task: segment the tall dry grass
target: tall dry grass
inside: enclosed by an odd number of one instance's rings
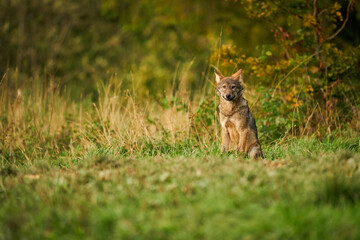
[[[189,151],[196,149],[205,150],[214,145],[220,145],[217,111],[218,100],[214,89],[212,73],[205,76],[207,84],[192,96],[189,90],[187,75],[189,69],[185,68],[176,74],[176,79],[170,83],[163,96],[159,98],[140,97],[135,86],[131,89],[122,89],[122,79],[115,74],[105,83],[101,81],[98,85],[98,99],[93,103],[89,97],[83,97],[78,101],[72,100],[65,88],[58,85],[55,78],[35,76],[30,79],[25,79],[16,71],[8,71],[2,78],[0,88],[0,133],[0,155],[2,165],[13,162],[32,164],[38,160],[58,161],[59,157],[70,163],[86,153],[94,149],[110,149],[117,153],[133,154],[162,149],[163,152],[170,151],[172,146],[181,145]],[[347,114],[352,114],[353,118],[347,122],[340,122],[340,116],[344,110],[328,103],[325,109],[313,100],[300,111],[296,106],[288,117],[282,110],[281,91],[273,96],[263,89],[257,89],[247,86],[245,96],[249,101],[251,110],[256,116],[260,139],[264,143],[280,143],[295,137],[335,135],[336,136],[346,133],[350,136],[359,136],[360,122],[360,113],[355,96],[345,96],[347,104]],[[329,98],[328,102],[334,101]]]
[[[18,71],[8,71],[3,77],[0,88],[0,104],[1,118],[0,126],[1,138],[0,144],[2,165],[6,162],[21,161],[27,164],[32,164],[35,160],[46,159],[54,160],[60,156],[70,158],[75,158],[85,151],[100,147],[109,149],[113,148],[122,149],[129,153],[140,151],[147,145],[163,141],[169,144],[184,141],[192,134],[193,122],[199,96],[192,100],[186,86],[186,76],[179,74],[180,83],[176,91],[173,84],[169,85],[167,93],[160,102],[151,100],[147,98],[137,98],[136,89],[122,89],[122,81],[117,75],[113,75],[106,83],[100,82],[98,86],[98,98],[97,102],[92,102],[86,97],[77,102],[71,99],[64,88],[60,88],[55,79],[51,77],[44,78],[37,76],[30,79],[22,79]],[[20,86],[19,82],[26,83]]]
[[[3,76],[0,88],[0,106],[1,118],[0,127],[1,137],[0,146],[2,163],[6,160],[15,161],[19,161],[23,159],[30,163],[35,159],[43,159],[60,153],[65,147],[67,139],[67,133],[74,133],[78,128],[79,120],[73,121],[69,121],[69,116],[73,116],[77,115],[78,106],[74,103],[64,94],[60,94],[59,87],[53,78],[43,78],[39,76],[24,80],[18,71],[9,71]],[[25,84],[19,84],[20,82]]]
[[[174,79],[165,91],[165,94],[159,98],[142,97],[138,95],[136,87],[124,90],[122,88],[122,79],[114,74],[107,83],[99,83],[98,90],[99,99],[97,103],[93,103],[93,109],[88,112],[84,123],[83,130],[86,134],[81,140],[81,145],[88,149],[94,147],[94,145],[104,145],[109,148],[116,146],[116,148],[124,149],[131,153],[142,150],[149,145],[155,145],[161,142],[170,145],[182,142],[192,138],[196,135],[195,117],[199,108],[199,101],[206,98],[206,93],[198,94],[192,100],[188,88],[188,81],[187,77],[188,69],[184,68],[174,75]],[[197,139],[202,139],[202,141],[209,141],[209,135],[200,134]],[[207,130],[214,135],[214,130]]]

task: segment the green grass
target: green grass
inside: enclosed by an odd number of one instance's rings
[[[63,160],[53,159],[38,160],[28,166],[7,163],[1,168],[0,195],[0,239],[359,239],[360,205],[360,166],[359,139],[329,139],[321,141],[312,140],[295,140],[279,145],[267,145],[263,147],[267,158],[263,160],[256,160],[245,159],[232,154],[219,154],[215,144],[208,150],[197,150],[188,146],[167,146],[167,150],[150,145],[146,152],[130,154],[123,153],[115,147],[110,149],[93,149],[67,165]]]

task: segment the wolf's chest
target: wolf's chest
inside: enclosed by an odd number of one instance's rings
[[[222,127],[223,130],[221,130],[226,132],[230,138],[230,145],[233,146],[237,147],[238,146],[239,136],[239,127],[240,121],[239,123],[238,119],[229,117],[223,117],[225,118],[220,118],[220,120]]]
[[[222,127],[230,130],[231,129],[238,129],[242,128],[242,126],[246,125],[246,119],[244,118],[239,114],[235,114],[231,116],[220,116],[220,123]]]
[[[225,128],[236,128],[236,119],[235,119],[231,117],[220,116],[220,122],[222,127]]]

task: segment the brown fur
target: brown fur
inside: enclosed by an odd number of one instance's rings
[[[258,137],[255,120],[249,109],[247,101],[243,96],[243,88],[241,80],[241,75],[242,71],[241,69],[230,77],[225,77],[215,70],[217,86],[216,85],[217,92],[220,98],[219,112],[220,121],[222,129],[221,133],[222,137],[222,152],[229,151],[231,146],[235,146],[238,153],[243,153],[250,156],[252,158],[263,157],[263,155]]]

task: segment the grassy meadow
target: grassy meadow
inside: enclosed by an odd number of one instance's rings
[[[320,139],[310,136],[296,137],[288,134],[276,140],[268,140],[260,133],[265,159],[251,160],[232,153],[221,155],[218,124],[207,126],[199,120],[207,119],[204,115],[217,112],[203,113],[205,101],[190,100],[185,90],[168,98],[180,100],[165,107],[163,103],[137,102],[134,92],[119,90],[120,79],[113,77],[108,84],[99,84],[99,101],[94,103],[87,99],[76,102],[72,101],[49,82],[43,85],[34,79],[32,86],[20,88],[14,95],[1,91],[1,111],[6,114],[2,122],[0,186],[0,239],[200,239],[359,239],[360,203],[360,137],[353,132],[332,133]]]
[[[260,1],[245,0],[197,1],[100,0],[54,1],[43,0],[21,1],[10,0],[0,2],[0,240],[17,239],[304,239],[360,239],[360,62],[360,1],[349,0],[289,1],[282,0]],[[227,76],[243,68],[244,95],[255,118],[265,158],[253,160],[234,153],[220,153],[220,127],[218,119],[218,97],[215,91],[214,66]]]
[[[156,156],[124,156],[109,153],[105,156],[91,156],[82,159],[82,164],[75,164],[70,168],[53,167],[50,163],[42,161],[27,169],[11,167],[2,169],[1,239],[102,239],[106,238],[145,239],[295,239],[359,239],[359,233],[360,207],[358,202],[360,197],[359,165],[360,155],[354,152],[359,149],[358,141],[343,141],[331,142],[301,141],[290,143],[286,147],[294,153],[287,155],[285,147],[275,150],[265,149],[281,156],[281,158],[252,161],[232,156],[225,156],[216,152],[173,156],[166,154],[160,154]],[[322,145],[318,151],[314,151],[314,145]]]

